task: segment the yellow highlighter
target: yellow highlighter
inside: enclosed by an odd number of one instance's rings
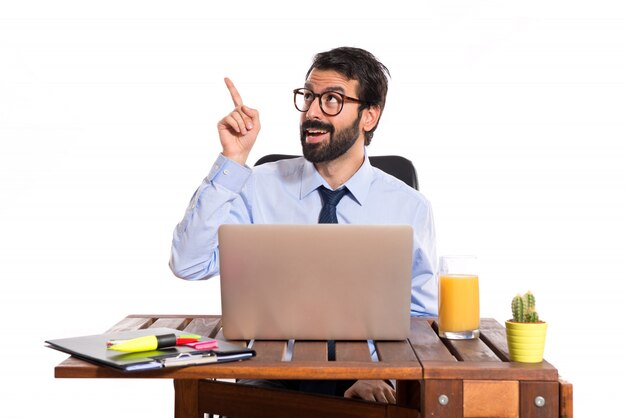
[[[127,340],[108,341],[107,346],[108,349],[122,352],[136,352],[151,351],[164,348],[177,346],[177,336],[174,334],[166,334],[164,335],[155,335],[145,336]]]

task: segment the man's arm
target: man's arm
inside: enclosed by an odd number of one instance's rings
[[[169,265],[174,274],[178,277],[190,280],[205,279],[219,273],[219,256],[217,246],[217,231],[220,225],[226,223],[251,223],[250,211],[241,195],[244,187],[251,173],[251,169],[245,166],[246,160],[260,130],[259,112],[244,105],[239,93],[230,79],[225,78],[225,82],[235,106],[234,110],[218,122],[217,127],[222,149],[222,153],[215,162],[209,174],[194,194],[182,220],[175,229],[172,244],[171,256]]]
[[[227,223],[251,223],[250,210],[242,196],[242,190],[250,175],[251,169],[220,155],[213,165],[209,174],[204,180],[193,196],[186,210],[184,217],[174,230],[171,250],[170,267],[172,271],[177,277],[189,280],[207,279],[219,273],[217,232],[220,225]]]
[[[436,276],[437,262],[435,229],[432,208],[429,201],[425,200],[416,210],[413,224],[414,234],[414,248],[412,272],[411,303],[411,316],[436,316],[438,309],[438,290]]]

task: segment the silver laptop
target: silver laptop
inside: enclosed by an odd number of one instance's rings
[[[399,340],[407,338],[409,333],[412,253],[412,227],[407,225],[347,225],[339,224],[283,225],[256,225],[222,225],[218,231],[220,264],[223,333],[227,339],[374,340]]]

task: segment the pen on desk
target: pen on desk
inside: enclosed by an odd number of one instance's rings
[[[196,354],[182,353],[175,357],[166,358],[162,360],[163,367],[177,366],[190,365],[197,365],[209,363],[213,363],[218,361],[217,355],[210,353]]]
[[[202,337],[194,335],[186,335],[178,337],[174,334],[165,334],[163,335],[155,335],[145,336],[127,340],[112,340],[107,342],[107,348],[111,350],[126,352],[138,352],[149,351],[196,342]]]

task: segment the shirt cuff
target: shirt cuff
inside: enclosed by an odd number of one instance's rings
[[[252,171],[249,167],[240,165],[234,161],[229,159],[222,154],[220,154],[211,169],[208,176],[208,180],[229,190],[235,193],[240,193],[242,189],[249,177]]]

